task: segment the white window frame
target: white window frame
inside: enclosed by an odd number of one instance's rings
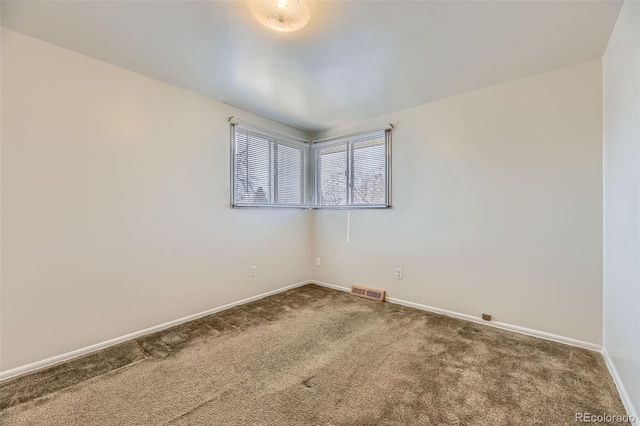
[[[247,207],[260,208],[308,208],[308,180],[309,158],[309,142],[273,131],[238,123],[231,123],[231,147],[230,166],[231,184],[229,193],[230,197],[230,204],[232,208],[243,208]],[[276,188],[274,188],[276,201],[272,203],[259,204],[253,203],[238,203],[236,200],[236,168],[237,130],[243,130],[258,134],[273,144],[275,150],[279,146],[285,146],[300,149],[302,157],[301,178],[302,191],[300,204],[277,204],[277,173],[274,178]],[[276,164],[273,170],[278,170]],[[277,153],[275,157],[277,160]]]
[[[311,207],[315,209],[356,209],[391,208],[391,184],[392,180],[391,167],[392,162],[391,147],[391,129],[378,130],[354,134],[326,140],[313,142],[311,146],[312,181],[312,203]],[[384,203],[369,204],[353,204],[354,161],[354,143],[365,140],[379,137],[384,133],[385,141],[385,199]],[[320,204],[319,196],[320,192],[320,167],[319,163],[320,159],[319,150],[326,147],[344,144],[347,146],[347,170],[346,174],[347,180],[347,200],[345,205],[330,205]]]

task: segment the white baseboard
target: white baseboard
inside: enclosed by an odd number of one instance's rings
[[[28,364],[8,370],[0,372],[0,381],[22,374],[47,367],[118,344],[127,341],[149,334],[182,324],[208,315],[257,300],[301,286],[312,283],[313,281],[307,280],[254,296],[194,314],[135,332],[69,352]]]
[[[505,323],[494,321],[488,322],[483,320],[479,317],[430,306],[390,297],[385,298],[390,302],[426,311],[449,316],[456,318],[465,320],[480,324],[523,334],[569,345],[596,351],[601,351],[602,347],[600,345],[554,334]],[[333,284],[317,281],[312,281],[313,283],[330,288],[342,291],[349,292],[349,288]]]
[[[130,340],[165,329],[221,311],[291,289],[312,283],[341,291],[350,292],[349,288],[315,280],[307,280],[271,291],[188,316],[92,345],[46,359],[4,371],[0,372],[0,380],[4,380],[15,376],[40,369],[84,355]],[[594,344],[523,327],[499,322],[487,322],[478,317],[394,298],[386,298],[390,302],[470,321],[481,324],[562,343],[597,351],[603,350],[600,345]],[[617,385],[620,380],[614,376]],[[606,364],[610,365],[610,359]]]
[[[618,373],[616,368],[605,347],[603,345],[602,352],[606,364],[617,388],[619,394],[627,412],[629,416],[634,418],[633,425],[640,425],[640,420],[634,406],[628,393]]]

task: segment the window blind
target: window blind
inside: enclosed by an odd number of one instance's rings
[[[391,133],[387,130],[380,130],[329,141],[312,144],[312,150],[314,169],[314,205],[320,207],[390,207],[390,141]]]
[[[232,206],[281,206],[300,207],[305,206],[306,173],[305,172],[308,154],[308,144],[264,131],[235,123],[232,128],[233,138],[232,171]]]

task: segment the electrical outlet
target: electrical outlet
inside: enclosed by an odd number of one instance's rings
[[[255,266],[251,266],[250,269],[250,277],[255,277],[257,274],[257,267]]]
[[[395,273],[395,278],[401,280],[403,279],[403,269],[401,268],[396,268]]]
[[[320,266],[321,264],[321,259],[318,257],[316,257],[315,260],[315,264],[316,266]]]

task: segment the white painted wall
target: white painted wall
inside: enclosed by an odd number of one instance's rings
[[[321,258],[321,267],[313,267],[312,277],[320,281],[346,286],[357,283],[385,289],[391,297],[471,315],[492,314],[494,320],[596,344],[602,343],[602,89],[601,63],[599,59],[409,109],[317,135],[318,138],[396,124],[393,134],[393,208],[388,210],[314,210],[312,256]],[[394,267],[404,268],[404,280],[394,280]],[[350,238],[347,242],[347,222],[350,215]]]
[[[261,125],[293,133],[290,129],[251,114],[3,28],[2,53],[2,201],[1,370],[10,369],[307,279],[311,275],[317,280],[340,285],[359,283],[385,288],[392,297],[472,315],[489,312],[499,321],[598,344],[602,335],[602,77],[599,59],[425,105],[326,132],[321,137],[395,123],[393,209],[352,211],[236,210],[228,209],[229,145],[228,115],[237,115]],[[392,278],[396,265],[405,269],[402,282]],[[258,264],[258,278],[248,278],[248,266]],[[315,256],[323,258],[321,268],[309,265]],[[350,242],[346,241],[347,215],[350,219]]]
[[[223,104],[9,30],[2,29],[2,197],[1,370],[6,370],[308,279],[309,240],[309,215],[304,210],[275,210],[229,209],[226,191],[229,185],[229,114],[290,133],[296,131]],[[249,265],[258,265],[258,277],[249,279]]]
[[[621,391],[630,411],[640,412],[640,3],[633,1],[625,1],[603,59],[604,115],[604,278],[603,342],[604,347],[623,385]]]

